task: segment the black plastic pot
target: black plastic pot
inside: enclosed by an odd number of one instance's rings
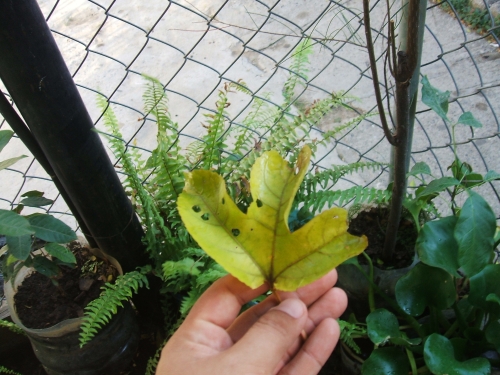
[[[25,331],[30,341],[36,356],[42,364],[48,375],[114,375],[127,368],[131,363],[137,351],[140,335],[135,312],[130,304],[126,303],[106,326],[102,328],[96,336],[81,349],[79,343],[79,335],[82,319],[78,318],[66,320],[46,329],[30,329],[25,327],[19,319],[14,307],[14,295],[22,282],[33,270],[26,268],[20,271],[12,284],[9,280],[5,285],[5,291],[12,319],[19,327]],[[116,266],[114,258],[107,258]],[[121,269],[118,264],[118,268],[121,274]]]

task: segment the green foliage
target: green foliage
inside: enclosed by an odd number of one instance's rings
[[[23,375],[18,372],[11,370],[5,367],[0,365],[0,373],[2,373],[12,375]]]
[[[309,194],[305,195],[304,203],[304,207],[310,208],[313,213],[324,208],[325,206],[329,208],[336,204],[341,207],[348,202],[351,202],[352,204],[367,203],[383,204],[388,202],[391,196],[391,192],[387,190],[380,190],[375,188],[371,188],[359,186],[355,186],[346,190],[332,191],[325,190],[315,191],[311,191]]]
[[[119,307],[123,307],[123,302],[129,300],[142,286],[149,287],[148,279],[145,275],[151,271],[151,266],[145,266],[138,270],[117,277],[115,283],[106,283],[102,288],[103,290],[98,298],[90,302],[85,308],[85,314],[82,321],[80,336],[80,346],[82,347],[92,339],[97,333],[99,328],[108,323],[117,312]]]
[[[180,312],[182,317],[186,316],[193,305],[199,297],[214,281],[227,274],[225,270],[209,257],[199,248],[187,248],[182,250],[183,258],[177,261],[168,261],[163,264],[163,270],[164,286],[162,292],[177,294],[188,294],[183,296]]]
[[[25,216],[21,215],[23,205],[19,205],[14,211],[0,209],[0,233],[5,234],[7,244],[6,251],[2,252],[2,271],[7,281],[15,276],[22,266],[33,267],[42,274],[50,278],[56,276],[59,272],[58,263],[63,263],[70,266],[76,264],[76,259],[69,249],[58,244],[67,243],[76,239],[76,234],[72,229],[60,220],[50,215],[37,213]],[[42,195],[30,201],[31,207],[39,207],[45,205],[47,201],[53,202],[43,197],[43,193],[35,192],[28,192],[23,195]],[[35,242],[40,240],[44,242],[45,251],[38,255],[34,255],[33,251],[39,248],[35,246]]]
[[[139,149],[124,141],[119,129],[118,120],[107,101],[101,96],[97,99],[108,134],[110,146],[124,173],[124,187],[131,198],[145,231],[144,239],[154,266],[154,273],[163,279],[163,291],[168,308],[165,315],[167,332],[179,324],[176,313],[172,313],[176,298],[181,297],[180,315],[184,316],[207,287],[226,272],[206,255],[189,235],[180,219],[176,202],[185,182],[184,173],[194,168],[213,169],[223,176],[230,196],[242,211],[246,211],[251,202],[249,183],[250,167],[263,152],[274,149],[292,165],[295,161],[302,146],[307,145],[313,150],[355,127],[365,117],[355,115],[353,119],[313,139],[311,129],[333,110],[344,105],[349,98],[340,92],[306,105],[295,106],[299,85],[307,85],[307,71],[313,46],[311,42],[307,40],[299,44],[293,54],[287,79],[282,90],[283,98],[281,105],[271,104],[269,94],[254,95],[243,81],[225,83],[218,93],[213,110],[205,110],[202,134],[194,141],[181,147],[178,124],[170,116],[168,99],[162,84],[154,78],[145,76],[146,87],[143,96],[145,117],[157,123],[157,146],[150,155],[144,156]],[[358,163],[351,166],[340,168],[333,173],[324,173],[315,177],[309,172],[307,186],[296,201],[297,209],[307,200],[311,206],[315,200],[307,197],[306,190],[320,194],[331,187],[341,176],[367,168],[381,168],[375,163]],[[251,103],[241,122],[236,122],[229,113],[231,100],[237,95],[249,96]],[[296,222],[299,227],[307,220],[302,211]],[[368,201],[370,197],[362,198]]]
[[[8,130],[0,130],[0,153],[3,149],[8,143],[12,137],[14,133],[12,131]],[[24,155],[4,160],[0,160],[0,171],[3,169],[8,168],[19,160],[26,157],[25,155]]]
[[[449,11],[451,10],[450,4],[457,13],[461,20],[463,20],[466,24],[479,33],[485,33],[492,28],[493,24],[490,14],[487,9],[478,7],[470,0],[449,0],[440,6]],[[500,17],[498,14],[494,19],[494,23],[497,27],[500,23]],[[497,37],[500,36],[500,31],[496,30],[491,30],[491,33],[496,35]]]
[[[11,322],[4,320],[0,320],[0,327],[2,327],[10,330],[15,333],[23,335],[26,333],[15,324]]]
[[[436,215],[434,220],[425,222],[420,229],[416,245],[418,260],[414,266],[395,283],[395,298],[391,299],[380,289],[373,288],[387,303],[388,309],[379,309],[372,311],[366,320],[368,331],[367,335],[377,347],[363,365],[363,374],[388,373],[407,374],[410,367],[413,373],[422,373],[426,370],[434,374],[488,374],[491,366],[488,359],[479,356],[489,350],[498,351],[500,347],[498,336],[500,332],[500,288],[499,265],[494,262],[494,251],[498,243],[498,228],[495,214],[484,198],[472,189],[499,178],[499,174],[493,171],[482,174],[474,171],[471,165],[459,159],[454,134],[456,126],[482,127],[471,112],[464,112],[455,123],[448,118],[448,105],[449,93],[438,90],[424,77],[422,95],[423,101],[451,126],[452,131],[454,160],[448,169],[451,176],[433,178],[430,168],[423,162],[417,163],[408,175],[418,178],[425,176],[430,182],[424,181],[406,201],[405,205],[417,222],[421,210],[427,210],[434,199],[448,197],[447,205],[452,209],[449,216]],[[417,341],[406,340],[405,326],[410,328]],[[465,200],[456,198],[465,193]],[[452,309],[454,314],[450,315],[445,312]]]
[[[366,336],[367,332],[366,328],[360,325],[355,323],[351,323],[343,320],[338,320],[339,325],[340,329],[340,340],[350,348],[360,355],[361,350],[354,340],[358,338]]]

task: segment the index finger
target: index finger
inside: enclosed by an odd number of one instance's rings
[[[250,288],[231,275],[227,275],[217,281],[205,291],[195,304],[186,318],[185,323],[189,324],[191,321],[200,319],[211,323],[226,329],[233,323],[241,310],[242,306],[269,290],[268,286],[265,284],[255,289]]]

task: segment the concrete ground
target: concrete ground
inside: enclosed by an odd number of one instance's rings
[[[291,53],[303,34],[330,39],[324,46],[316,46],[312,55],[308,84],[297,102],[298,107],[333,92],[346,91],[352,98],[350,105],[361,113],[373,112],[375,103],[362,25],[360,1],[348,0],[334,4],[327,0],[229,1],[221,8],[223,1],[194,0],[162,1],[118,0],[111,5],[111,0],[88,1],[84,0],[61,1],[39,0],[40,7],[46,16],[51,15],[48,22],[83,98],[94,122],[100,118],[94,89],[109,97],[118,116],[124,138],[135,145],[151,150],[155,147],[156,131],[153,122],[141,120],[143,83],[140,72],[159,78],[167,86],[172,117],[179,123],[183,135],[199,136],[203,129],[200,125],[207,108],[213,108],[218,90],[226,81],[243,79],[255,94],[262,96],[267,92],[273,102],[280,103],[283,84],[287,76]],[[431,84],[443,91],[449,90],[454,101],[450,105],[450,119],[456,119],[465,111],[471,111],[484,126],[473,133],[466,127],[456,128],[459,155],[481,173],[491,170],[500,171],[498,128],[500,113],[500,53],[494,41],[476,34],[440,8],[428,3],[421,73],[427,76]],[[364,160],[389,161],[390,149],[383,136],[377,117],[371,117],[355,129],[330,143],[317,157],[322,167]],[[426,161],[436,176],[446,175],[452,157],[450,128],[423,104],[418,103],[414,138],[412,163]],[[44,172],[32,158],[26,158],[11,168],[0,172],[0,208],[9,208],[12,202],[19,202],[22,192],[37,189],[57,201],[50,211],[64,213],[68,210]],[[344,188],[360,183],[385,188],[388,174],[368,171],[350,176],[336,188]],[[228,111],[234,121],[239,122],[248,111],[249,97],[240,93],[231,95]],[[342,109],[327,115],[317,127],[325,132],[356,116],[356,112]],[[382,31],[386,13],[385,2],[373,2],[372,27]],[[493,186],[485,186],[482,190],[498,216],[500,212],[500,199],[493,187],[499,188],[496,181]],[[16,138],[0,155],[0,160],[27,152]],[[381,56],[387,45],[380,36],[375,43],[376,54]],[[57,214],[73,225],[72,216]],[[207,19],[211,19],[212,28],[207,28]],[[99,121],[96,128],[104,129]]]

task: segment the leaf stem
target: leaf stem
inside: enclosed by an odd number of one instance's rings
[[[408,359],[409,360],[412,372],[412,375],[417,375],[418,373],[418,372],[415,359],[412,351],[411,351],[406,348],[405,349]]]

